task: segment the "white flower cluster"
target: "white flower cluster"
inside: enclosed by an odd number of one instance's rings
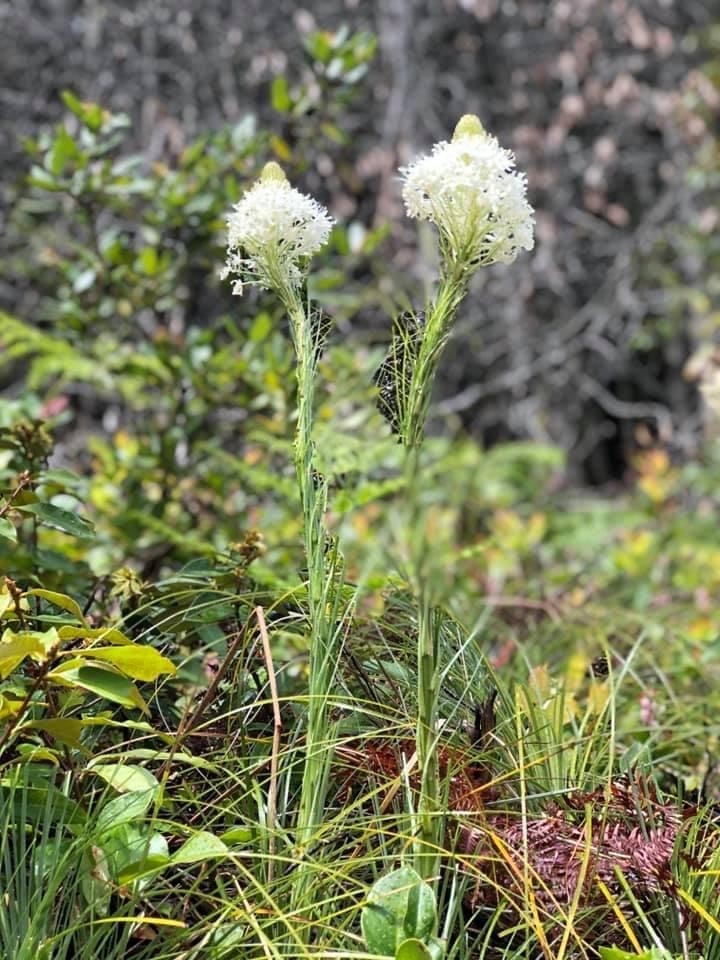
[[[520,249],[533,249],[533,210],[526,198],[526,176],[514,170],[515,158],[511,151],[501,148],[495,138],[487,134],[476,117],[468,115],[458,123],[452,142],[437,142],[431,154],[422,156],[400,171],[404,181],[403,196],[409,217],[428,220],[438,227],[442,242],[454,258],[473,268],[496,262],[512,263]]]
[[[256,283],[265,288],[279,290],[287,285],[296,286],[301,282],[307,269],[309,258],[326,243],[334,222],[324,207],[312,198],[291,187],[280,167],[275,162],[267,163],[259,179],[233,208],[228,220],[228,252],[223,277],[232,275],[236,277],[232,292],[242,294],[243,282]]]

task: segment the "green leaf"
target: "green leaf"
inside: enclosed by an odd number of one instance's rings
[[[76,116],[80,119],[82,123],[95,133],[99,131],[102,125],[103,119],[103,113],[102,109],[99,105],[94,103],[81,101],[68,90],[62,92],[61,97],[66,107]]]
[[[405,941],[415,939],[425,942],[433,936],[437,922],[437,913],[433,891],[412,868],[405,866],[379,879],[370,890],[368,901],[361,914],[361,928],[369,951],[383,955],[395,956],[397,948]]]
[[[228,852],[228,848],[223,841],[211,833],[204,831],[200,831],[195,834],[180,847],[171,858],[173,863],[189,864],[220,856],[225,856]]]
[[[49,171],[56,177],[62,175],[66,166],[69,161],[78,157],[79,153],[78,147],[73,139],[65,128],[61,126],[58,130],[46,158],[45,162]]]
[[[111,644],[124,645],[132,643],[121,631],[116,628],[106,627],[101,628],[77,627],[67,625],[58,626],[58,635],[63,640],[86,639],[97,639]]]
[[[50,503],[42,502],[38,503],[31,503],[17,508],[23,512],[33,514],[49,526],[80,539],[94,539],[94,528],[92,523],[85,518]]]
[[[85,482],[83,477],[72,471],[65,468],[50,468],[50,469],[42,471],[38,478],[40,483],[45,484],[49,484],[66,489],[76,489],[81,486]]]
[[[332,35],[325,31],[316,31],[305,39],[304,44],[307,51],[313,58],[321,63],[327,63],[332,55],[333,50],[332,41]]]
[[[117,673],[90,665],[80,665],[82,660],[76,659],[54,670],[48,674],[48,678],[56,683],[70,687],[75,686],[101,696],[122,706],[140,708],[145,714],[149,713],[147,705],[133,683],[125,677]]]
[[[347,142],[347,138],[343,131],[335,124],[330,122],[326,122],[321,125],[320,129],[327,138],[333,142],[341,145]]]
[[[152,790],[156,790],[160,787],[157,779],[146,769],[137,765],[115,764],[99,764],[88,768],[94,773],[99,776],[115,789],[122,793],[146,792]]]
[[[81,608],[77,602],[69,596],[56,592],[40,588],[34,588],[26,592],[26,596],[37,596],[62,609],[71,614],[82,623],[85,623],[85,618]]]
[[[427,942],[426,945],[432,959],[433,960],[443,960],[446,954],[446,941],[432,936]]]
[[[414,938],[403,941],[398,947],[395,954],[395,960],[433,960],[431,952],[425,944],[420,940]]]
[[[151,881],[150,873],[157,871],[171,861],[166,838],[161,834],[155,831],[148,836],[146,831],[141,831],[125,824],[121,830],[113,832],[103,844],[113,868],[116,882],[122,885],[138,881],[138,890]]]
[[[162,674],[174,674],[176,669],[173,663],[153,648],[148,646],[142,646],[133,643],[122,646],[108,647],[91,647],[81,650],[72,651],[76,657],[85,657],[110,663],[125,674],[137,680],[146,681],[152,681]]]
[[[250,827],[240,826],[229,829],[220,835],[220,839],[227,844],[246,844],[252,841],[253,837],[253,831]]]
[[[272,82],[271,91],[271,102],[273,109],[281,113],[286,113],[290,110],[291,102],[287,80],[284,75],[276,75]]]
[[[7,517],[0,517],[0,536],[13,542],[17,542],[17,532],[13,523]]]
[[[57,192],[64,189],[63,184],[51,175],[50,173],[39,166],[32,165],[27,181],[30,186],[34,186],[52,192]]]
[[[255,343],[263,341],[268,337],[272,330],[272,319],[269,313],[265,311],[260,311],[256,316],[250,328],[248,335],[249,340]]]
[[[31,721],[27,724],[23,724],[23,729],[27,728],[38,729],[47,733],[59,742],[66,744],[74,748],[81,748],[80,736],[83,724],[81,720],[73,718],[51,718]]]
[[[122,824],[143,818],[152,804],[157,792],[156,786],[136,791],[131,791],[113,799],[101,809],[95,828],[95,833],[99,836],[107,830],[113,829]]]
[[[142,273],[151,277],[156,275],[158,271],[160,262],[157,251],[154,247],[144,247],[140,252],[138,259],[139,266]]]

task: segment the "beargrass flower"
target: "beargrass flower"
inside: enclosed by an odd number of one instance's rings
[[[334,222],[324,207],[315,200],[292,187],[278,164],[272,161],[265,165],[260,177],[235,206],[228,219],[228,242],[226,264],[221,276],[235,276],[233,293],[242,294],[244,283],[255,283],[266,289],[283,290],[288,286],[297,287],[305,277],[310,259],[327,241]]]
[[[434,223],[439,230],[441,247],[445,258],[473,269],[496,262],[511,263],[521,249],[531,250],[533,246],[533,210],[526,198],[526,176],[514,170],[515,160],[513,153],[499,146],[497,139],[485,132],[477,116],[465,115],[458,123],[451,142],[437,142],[430,154],[422,156],[400,171],[403,181],[403,196],[408,216]]]

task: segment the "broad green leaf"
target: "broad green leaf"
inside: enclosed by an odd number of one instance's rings
[[[40,588],[35,588],[27,591],[26,596],[37,596],[62,609],[70,613],[82,623],[85,623],[85,618],[81,608],[77,602],[69,596],[56,592]]]
[[[228,848],[223,841],[211,833],[204,831],[199,831],[180,847],[171,858],[173,863],[190,863],[201,862],[207,859],[228,854]]]
[[[321,63],[325,63],[330,59],[333,50],[332,39],[332,35],[326,31],[316,31],[304,40],[304,44],[307,51],[317,60]]]
[[[404,941],[399,945],[395,954],[395,960],[433,960],[432,955],[430,951],[423,941],[415,938],[411,938]]]
[[[68,664],[64,664],[48,674],[48,679],[58,684],[71,687],[76,686],[101,696],[111,701],[127,707],[136,707],[145,713],[149,713],[147,705],[134,684],[128,679],[120,674],[92,665],[83,665],[80,659],[76,658]]]
[[[84,484],[84,478],[78,474],[66,468],[51,468],[40,473],[39,478],[39,482],[43,484],[50,484],[65,489],[76,489]]]
[[[437,938],[431,936],[427,941],[423,941],[413,938],[404,941],[399,945],[395,956],[395,960],[443,960],[446,953],[446,942]]]
[[[369,951],[383,955],[395,956],[398,946],[407,940],[415,939],[427,942],[433,935],[438,920],[433,890],[412,868],[404,866],[381,878],[373,885],[368,896],[368,901],[361,914],[361,928]]]
[[[154,775],[144,768],[136,765],[116,764],[99,764],[87,768],[99,776],[115,789],[122,793],[145,792],[158,789],[159,785]]]
[[[52,718],[36,720],[22,725],[23,729],[28,728],[37,729],[46,732],[55,739],[60,742],[76,748],[81,748],[80,736],[82,729],[82,721],[74,718]]]
[[[162,674],[174,674],[176,669],[170,660],[151,647],[132,643],[123,646],[105,647],[92,647],[82,650],[72,651],[76,657],[87,657],[95,660],[109,663],[133,679],[144,681],[152,681]]]
[[[116,881],[122,885],[137,881],[137,889],[140,890],[152,880],[150,875],[163,867],[171,861],[167,842],[164,836],[156,831],[148,836],[146,832],[137,831],[139,837],[135,842],[127,843],[124,849],[120,849],[117,843],[112,844],[115,838],[115,834],[111,834],[111,842],[113,848],[110,852],[114,868],[116,872]]]
[[[0,517],[0,536],[13,542],[17,542],[17,531],[12,521],[5,517]]]
[[[152,804],[158,789],[154,787],[136,791],[129,792],[113,799],[103,807],[99,814],[94,833],[99,836],[104,832],[114,828],[121,824],[143,818]]]
[[[25,513],[32,513],[49,526],[80,539],[93,539],[95,535],[92,523],[85,518],[50,503],[44,502],[35,502],[17,508]]]

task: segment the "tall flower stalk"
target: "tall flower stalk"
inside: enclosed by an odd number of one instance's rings
[[[324,523],[327,500],[327,481],[317,468],[313,435],[315,387],[318,360],[327,328],[319,311],[311,306],[305,289],[311,256],[326,243],[333,223],[326,210],[314,200],[291,187],[279,165],[271,161],[263,170],[260,178],[234,208],[228,221],[228,254],[224,274],[234,276],[234,291],[240,293],[247,282],[274,291],[286,309],[296,356],[297,416],[294,445],[294,462],[302,512],[310,638],[308,707],[305,760],[296,828],[296,844],[301,863],[294,887],[296,906],[308,907],[304,900],[308,877],[304,856],[306,848],[323,817],[331,755],[327,748],[328,712],[340,652],[342,611],[341,606],[342,558]]]
[[[409,217],[431,221],[437,229],[440,255],[440,275],[437,293],[422,315],[403,314],[397,322],[390,353],[378,372],[379,405],[406,448],[406,477],[409,489],[413,489],[419,468],[419,457],[434,379],[459,307],[467,293],[470,278],[480,268],[497,262],[512,263],[520,249],[533,249],[533,211],[526,198],[526,177],[514,170],[515,158],[484,130],[478,118],[468,114],[458,122],[452,141],[437,143],[429,155],[422,156],[402,170],[404,203]],[[441,675],[441,646],[442,612],[437,606],[434,588],[419,556],[415,565],[414,587],[418,606],[416,751],[421,775],[415,865],[420,876],[427,879],[437,874],[444,824],[437,759],[438,709]]]

